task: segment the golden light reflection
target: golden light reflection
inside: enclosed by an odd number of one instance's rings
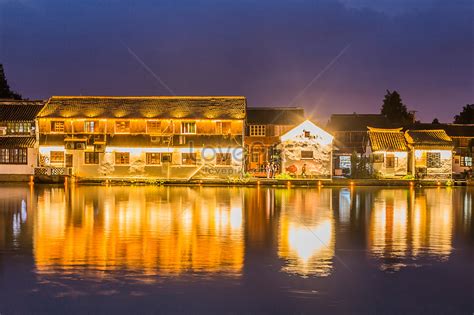
[[[408,190],[381,190],[377,195],[373,205],[369,231],[369,247],[372,254],[383,261],[381,269],[396,270],[411,265],[417,265],[420,257],[428,256],[443,260],[448,258],[452,250],[453,211],[452,206],[452,189],[424,189],[420,191]]]
[[[303,276],[328,276],[332,270],[332,262],[335,252],[335,241],[334,220],[332,212],[331,197],[332,190],[328,189],[319,189],[311,192],[305,191],[287,191],[282,200],[282,215],[280,221],[278,256],[286,260],[283,270],[290,273],[294,273]]]
[[[221,192],[217,192],[218,187],[199,192],[190,188],[174,188],[171,193],[170,188],[142,187],[108,187],[100,194],[88,187],[80,187],[69,194],[63,190],[43,190],[38,199],[34,238],[34,253],[37,272],[41,274],[56,271],[91,271],[97,273],[120,269],[126,269],[147,274],[171,275],[187,272],[221,273],[239,276],[242,268],[244,252],[242,209],[242,199],[240,195]],[[73,204],[73,208],[68,208],[68,204]]]

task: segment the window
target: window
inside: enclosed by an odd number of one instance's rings
[[[10,134],[29,134],[31,130],[31,123],[27,122],[11,122],[7,123],[7,133]]]
[[[251,125],[250,124],[249,129],[250,136],[265,136],[266,132],[266,128],[265,125]]]
[[[469,140],[471,139],[467,138],[459,138],[459,147],[468,147],[469,145]]]
[[[98,125],[96,121],[85,121],[84,124],[84,131],[87,133],[94,133],[97,126]]]
[[[51,132],[61,133],[65,131],[64,121],[52,121],[51,124]]]
[[[259,161],[260,152],[259,154],[259,152],[252,152],[251,158],[251,162],[256,163],[260,162]]]
[[[182,164],[185,165],[195,165],[196,163],[196,153],[182,153]]]
[[[171,163],[172,161],[172,154],[170,153],[162,153],[161,155],[161,159],[162,163]]]
[[[115,133],[130,133],[130,122],[128,121],[123,120],[121,121],[116,121],[115,124]]]
[[[311,138],[311,132],[310,131],[306,131],[305,129],[304,133],[304,137],[307,138]]]
[[[471,167],[472,165],[472,157],[463,156],[465,157],[461,157],[460,164],[460,166],[465,167]]]
[[[196,134],[196,123],[194,122],[182,122],[181,125],[181,133],[184,134]]]
[[[230,134],[231,132],[231,122],[223,122],[219,121],[217,122],[216,123],[216,134]]]
[[[53,163],[64,163],[64,152],[62,151],[51,151],[50,154],[50,162]]]
[[[157,165],[161,164],[161,154],[159,153],[146,153],[146,164],[151,165]]]
[[[373,154],[373,162],[376,163],[383,163],[384,161],[384,154],[382,153],[377,153]]]
[[[147,123],[147,133],[160,133],[161,131],[161,123],[160,121],[152,120],[148,120]]]
[[[216,156],[216,165],[231,165],[231,154],[229,153],[217,153]]]
[[[387,155],[386,160],[386,168],[393,168],[397,166],[397,162],[398,162],[396,157],[389,155]]]
[[[97,152],[85,152],[84,155],[84,164],[99,164],[99,153]]]
[[[127,152],[116,152],[115,155],[115,164],[121,165],[125,165],[130,163],[130,154]]]
[[[301,159],[313,159],[313,151],[301,151]]]
[[[428,152],[427,155],[427,168],[440,168],[441,166],[441,154],[438,152]]]
[[[27,149],[25,148],[13,148],[9,149],[5,148],[6,149],[0,149],[0,164],[27,164]]]
[[[347,155],[345,156],[340,156],[339,159],[339,167],[342,169],[350,169],[351,167],[351,156],[347,156]]]

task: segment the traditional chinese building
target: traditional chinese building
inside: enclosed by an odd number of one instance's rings
[[[281,107],[271,108],[265,108],[247,108],[247,122],[245,143],[247,155],[246,164],[247,171],[256,176],[264,176],[266,164],[272,162],[279,162],[279,154],[275,147],[280,143],[280,136],[299,124],[304,121],[304,109],[293,107],[285,108]]]
[[[404,133],[412,154],[410,169],[412,174],[415,174],[415,178],[419,179],[436,180],[447,180],[452,178],[452,159],[454,146],[452,140],[443,129],[436,130],[408,130]]]
[[[0,100],[0,179],[11,181],[20,180],[28,180],[30,176],[34,174],[37,158],[35,127],[35,120],[36,116],[45,103],[40,101],[6,100]]]
[[[409,149],[406,142],[402,128],[392,129],[384,129],[368,127],[368,142],[367,149],[365,153],[369,158],[371,166],[372,172],[377,174],[381,177],[386,178],[395,178],[407,175],[408,167],[408,153]]]
[[[332,150],[333,136],[327,132],[320,128],[310,121],[306,120],[280,137],[281,143],[276,147],[280,150],[281,158],[282,171],[298,177],[318,179],[332,179]]]
[[[470,124],[429,124],[419,123],[409,126],[409,129],[414,130],[420,129],[424,130],[443,129],[446,133],[453,141],[454,148],[453,155],[453,174],[460,174],[472,167],[474,147],[474,125]]]
[[[140,97],[52,96],[38,116],[40,165],[37,174],[69,174],[81,178],[120,178],[137,177],[169,179],[212,178],[225,178],[241,175],[243,166],[243,143],[246,102],[245,97],[158,96]]]
[[[334,135],[334,175],[349,175],[351,171],[351,156],[354,152],[360,157],[364,152],[368,141],[367,128],[369,126],[380,128],[393,128],[392,125],[384,115],[378,114],[360,114],[355,113],[351,114],[332,114],[325,128]]]

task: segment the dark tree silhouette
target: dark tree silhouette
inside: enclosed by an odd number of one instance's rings
[[[474,124],[474,104],[467,104],[460,113],[460,114],[455,116],[454,119],[454,123],[459,124]]]
[[[0,64],[0,99],[14,99],[18,100],[22,99],[21,95],[11,90],[6,79],[4,71],[3,66],[4,65]]]
[[[387,117],[390,122],[402,124],[412,123],[414,118],[412,114],[407,111],[407,107],[403,103],[401,99],[400,94],[396,91],[391,92],[387,89],[387,93],[384,98],[383,103],[381,110],[381,114]]]
[[[439,120],[437,119],[439,118],[434,118],[432,122],[432,124],[440,124]]]

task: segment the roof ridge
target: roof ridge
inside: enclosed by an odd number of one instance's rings
[[[235,95],[227,96],[223,95],[215,96],[187,96],[183,95],[177,96],[154,96],[150,95],[146,96],[105,96],[95,95],[85,96],[71,95],[67,96],[55,95],[49,99],[57,99],[61,98],[66,99],[85,99],[89,98],[112,99],[198,99],[219,98],[223,98],[230,99],[228,98],[242,99],[247,98],[244,96],[239,96]]]

